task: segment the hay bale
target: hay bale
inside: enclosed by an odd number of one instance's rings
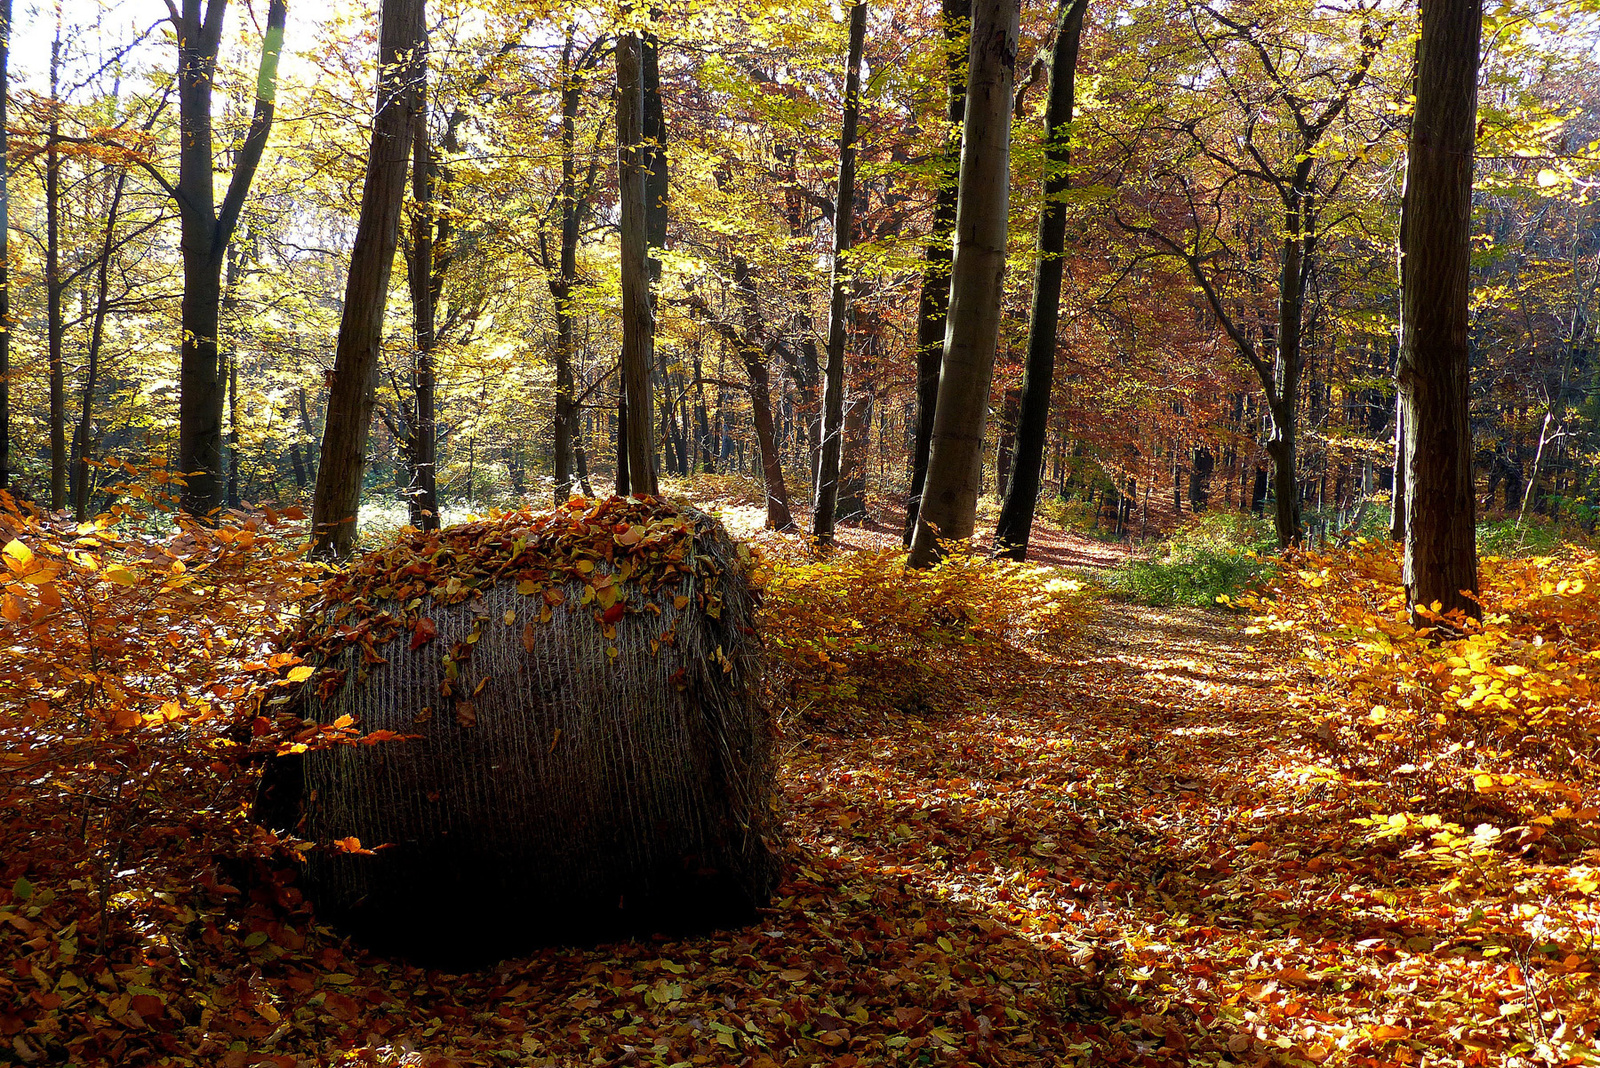
[[[612,498],[586,510],[574,505],[538,517],[525,512],[407,539],[359,562],[333,583],[298,644],[309,662],[323,665],[295,696],[295,711],[308,720],[412,736],[375,745],[338,745],[305,753],[298,770],[280,761],[263,791],[285,824],[285,796],[299,793],[297,833],[319,845],[307,855],[303,884],[321,914],[376,947],[422,960],[461,962],[502,958],[528,946],[740,924],[766,902],[775,876],[772,737],[763,699],[748,552],[705,514],[650,499]]]

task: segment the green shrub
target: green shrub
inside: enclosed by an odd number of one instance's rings
[[[1480,522],[1476,529],[1478,550],[1481,556],[1507,557],[1555,555],[1575,533],[1571,531],[1564,531],[1556,524],[1542,516],[1528,514],[1520,524],[1517,519],[1509,516]]]
[[[1272,561],[1264,556],[1276,545],[1270,524],[1258,517],[1239,513],[1216,513],[1204,515],[1174,535],[1148,556],[1133,559],[1112,573],[1105,584],[1112,593],[1137,603],[1158,606],[1218,607],[1219,598],[1233,598],[1256,586],[1272,569]]]

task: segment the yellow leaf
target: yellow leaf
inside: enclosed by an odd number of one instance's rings
[[[8,563],[13,562],[13,570],[23,570],[33,561],[34,556],[27,546],[18,540],[12,538],[0,551],[8,559]]]
[[[1479,774],[1474,777],[1474,784],[1477,791],[1484,792],[1491,790],[1494,785],[1494,780],[1492,776],[1487,774]]]
[[[104,578],[114,583],[126,586],[136,585],[137,577],[127,569],[119,565],[114,565],[101,572]]]
[[[291,683],[297,683],[302,682],[311,677],[315,673],[315,668],[309,665],[302,665],[294,668],[288,673],[287,680]]]
[[[1541,188],[1549,188],[1554,186],[1560,182],[1560,175],[1552,169],[1546,168],[1540,170],[1536,177],[1537,184]]]

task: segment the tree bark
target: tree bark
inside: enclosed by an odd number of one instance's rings
[[[1405,503],[1406,499],[1405,484],[1406,462],[1405,456],[1406,438],[1404,427],[1404,407],[1398,388],[1396,393],[1391,506],[1390,540],[1403,543],[1405,539],[1406,521]]]
[[[429,142],[426,62],[418,65],[412,140],[412,188],[413,196],[408,284],[413,320],[413,355],[411,373],[413,404],[408,432],[410,436],[411,483],[405,496],[411,525],[423,530],[437,530],[440,524],[437,488],[437,426],[434,353],[437,344],[436,311],[443,276],[437,265],[435,236],[446,228],[440,208],[440,167]],[[426,48],[426,25],[421,30]]]
[[[918,308],[916,426],[912,455],[912,475],[903,534],[903,545],[910,547],[925,480],[937,395],[948,309],[952,237],[956,216],[958,185],[959,139],[953,137],[943,153],[946,173],[941,173],[927,247]],[[955,131],[962,125],[966,98],[963,59],[966,50],[960,46],[971,28],[971,0],[942,0],[948,121]]]
[[[851,297],[849,254],[853,239],[855,178],[860,102],[860,79],[866,17],[866,0],[857,0],[850,10],[846,75],[840,145],[838,188],[834,209],[834,238],[827,355],[824,384],[821,455],[814,491],[813,536],[822,545],[832,545],[838,496],[844,409],[844,362]]]
[[[222,411],[224,392],[218,356],[218,329],[223,259],[262,154],[273,122],[277,69],[286,18],[286,0],[272,0],[269,8],[252,119],[220,208],[215,207],[211,100],[227,0],[184,0],[175,25],[179,49],[177,86],[180,112],[179,178],[176,187],[163,183],[179,207],[184,280],[181,321],[178,471],[186,476],[180,504],[188,515],[204,519],[223,505],[225,488],[222,473]]]
[[[576,257],[582,225],[588,214],[588,188],[592,183],[594,168],[581,191],[577,175],[576,124],[582,98],[582,77],[599,55],[598,41],[573,58],[574,38],[569,28],[561,60],[561,120],[560,243],[557,263],[548,283],[552,295],[556,325],[555,371],[556,375],[553,421],[554,498],[558,506],[572,496],[574,427],[577,414],[573,360],[575,346],[572,303],[578,284]]]
[[[1039,221],[1026,359],[1011,472],[997,524],[994,542],[996,555],[1019,561],[1025,559],[1039,490],[1050,411],[1065,246],[1066,206],[1063,198],[1069,187],[1070,130],[1075,100],[1075,76],[1087,0],[1067,0],[1062,5],[1057,34],[1050,56],[1050,86],[1045,118],[1046,170],[1042,210]]]
[[[1404,580],[1413,623],[1425,622],[1419,611],[1437,603],[1444,611],[1479,618],[1471,428],[1468,409],[1470,378],[1468,311],[1472,187],[1482,12],[1480,0],[1423,0],[1414,114],[1408,149],[1401,255],[1401,337],[1398,379],[1405,429],[1406,509]]]
[[[0,491],[9,490],[11,481],[10,456],[10,354],[11,326],[8,260],[9,206],[9,139],[8,114],[9,84],[8,70],[12,24],[12,0],[0,0]]]
[[[95,392],[98,382],[105,323],[109,313],[109,280],[110,262],[115,246],[115,230],[126,185],[127,170],[123,169],[117,177],[107,215],[106,230],[96,271],[96,301],[92,314],[85,372],[81,395],[81,406],[71,448],[76,482],[73,488],[74,513],[77,520],[81,522],[87,519],[91,482],[89,454]]]
[[[380,66],[374,124],[356,237],[353,247],[323,435],[313,510],[313,555],[324,558],[347,558],[353,549],[382,339],[383,318],[398,237],[408,166],[412,153],[419,80],[425,67],[424,0],[383,0],[380,30]]]
[[[654,496],[658,492],[653,431],[650,373],[653,362],[654,326],[648,271],[646,168],[649,164],[642,150],[644,99],[640,38],[634,33],[620,37],[615,48],[617,67],[622,309],[622,378],[627,411],[623,424],[626,444],[628,488],[631,493]]]
[[[59,2],[56,6],[56,27],[51,46],[49,65],[49,119],[46,132],[45,173],[47,338],[50,462],[50,507],[53,512],[66,508],[68,501],[68,457],[65,427],[65,388],[63,354],[62,282],[60,264],[60,231],[59,79],[62,21],[62,10]]]
[[[1019,16],[1017,0],[976,0],[969,57],[955,245],[952,264],[950,305],[926,482],[909,559],[910,566],[929,567],[940,557],[940,540],[962,540],[972,536],[981,484],[984,429],[1001,312],[1008,222],[1010,123]]]

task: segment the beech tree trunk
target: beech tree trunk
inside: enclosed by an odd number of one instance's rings
[[[408,165],[411,160],[419,81],[425,68],[424,0],[383,0],[380,30],[380,64],[374,125],[358,226],[353,247],[323,435],[313,509],[313,555],[325,558],[347,558],[353,549],[382,339],[383,316],[397,243]]]
[[[1404,404],[1397,388],[1395,408],[1395,423],[1393,449],[1393,470],[1391,504],[1390,539],[1397,542],[1405,542],[1406,516],[1405,504],[1406,438],[1404,427]]]
[[[912,475],[902,540],[905,546],[910,547],[925,480],[937,396],[949,300],[950,269],[958,190],[956,168],[959,158],[959,139],[953,137],[944,154],[949,173],[941,173],[927,248],[918,309],[916,427],[912,455]],[[962,59],[966,50],[960,46],[970,31],[971,0],[942,0],[948,121],[955,130],[962,125],[966,98]]]
[[[846,75],[840,146],[838,189],[834,209],[834,239],[827,353],[824,386],[821,452],[813,500],[813,535],[822,545],[832,545],[838,496],[844,410],[844,365],[851,292],[848,257],[853,238],[856,149],[860,102],[860,78],[866,17],[866,0],[857,0],[850,10]]]
[[[443,274],[435,238],[447,239],[449,224],[440,204],[440,166],[431,147],[428,132],[427,77],[425,61],[417,66],[412,138],[412,205],[410,257],[407,263],[408,288],[413,313],[412,406],[408,427],[411,481],[405,494],[410,524],[424,530],[438,530],[440,521],[437,487],[437,421],[435,387],[434,352],[437,345],[436,312]],[[426,48],[426,25],[421,30]]]
[[[109,278],[111,259],[116,244],[115,233],[126,184],[127,171],[124,167],[118,174],[107,214],[105,234],[96,271],[95,291],[96,299],[92,314],[79,417],[75,426],[71,452],[75,482],[72,488],[75,518],[81,522],[88,518],[88,506],[92,481],[89,455],[95,393],[98,384],[105,323],[109,314]]]
[[[61,44],[61,7],[56,7],[56,27],[51,46],[49,66],[49,120],[46,131],[45,171],[47,340],[50,462],[50,507],[53,512],[65,509],[68,501],[68,457],[65,427],[65,389],[63,355],[62,281],[61,277],[59,239],[60,192],[59,119],[59,73]]]
[[[286,0],[271,0],[262,50],[253,116],[220,208],[215,208],[211,100],[227,0],[185,0],[174,26],[179,48],[177,87],[180,112],[179,178],[175,186],[162,182],[179,207],[184,280],[181,321],[178,471],[186,476],[180,504],[185,512],[202,520],[224,504],[225,486],[222,474],[222,416],[224,386],[218,354],[219,307],[224,256],[261,157],[273,120],[278,61],[286,22]]]
[[[569,28],[561,59],[561,161],[560,242],[555,265],[545,256],[556,326],[555,370],[556,374],[553,421],[554,498],[558,506],[572,495],[575,428],[578,416],[573,361],[575,348],[572,303],[578,284],[576,258],[581,229],[589,211],[589,196],[596,174],[598,161],[593,161],[581,186],[577,172],[576,127],[584,86],[584,76],[600,55],[598,39],[574,57],[575,39]]]
[[[984,430],[1001,314],[1009,201],[1010,122],[1019,15],[1017,0],[975,0],[969,55],[956,231],[951,278],[950,306],[926,480],[909,560],[910,566],[929,567],[940,557],[940,540],[962,540],[972,536],[981,484]]]
[[[622,311],[622,372],[626,414],[619,413],[625,433],[628,489],[632,494],[654,495],[658,492],[653,429],[650,373],[653,362],[654,326],[648,271],[646,172],[649,161],[642,150],[644,101],[641,42],[636,34],[619,37],[615,50],[617,66]]]
[[[0,491],[9,490],[11,481],[10,456],[10,352],[11,330],[8,260],[9,204],[8,174],[9,170],[9,142],[8,113],[9,81],[8,72],[12,18],[12,0],[0,0]]]
[[[1040,484],[1049,419],[1065,246],[1066,208],[1063,198],[1069,187],[1070,130],[1075,98],[1075,75],[1087,0],[1065,0],[1050,58],[1050,86],[1045,118],[1046,174],[1038,231],[1028,343],[1012,463],[994,539],[996,555],[1019,561],[1025,559]]]
[[[1404,424],[1406,493],[1404,581],[1414,624],[1424,622],[1418,611],[1438,602],[1444,611],[1479,617],[1469,392],[1468,307],[1472,189],[1482,13],[1481,0],[1422,0],[1414,117],[1409,141],[1401,236],[1401,335],[1398,378]]]

